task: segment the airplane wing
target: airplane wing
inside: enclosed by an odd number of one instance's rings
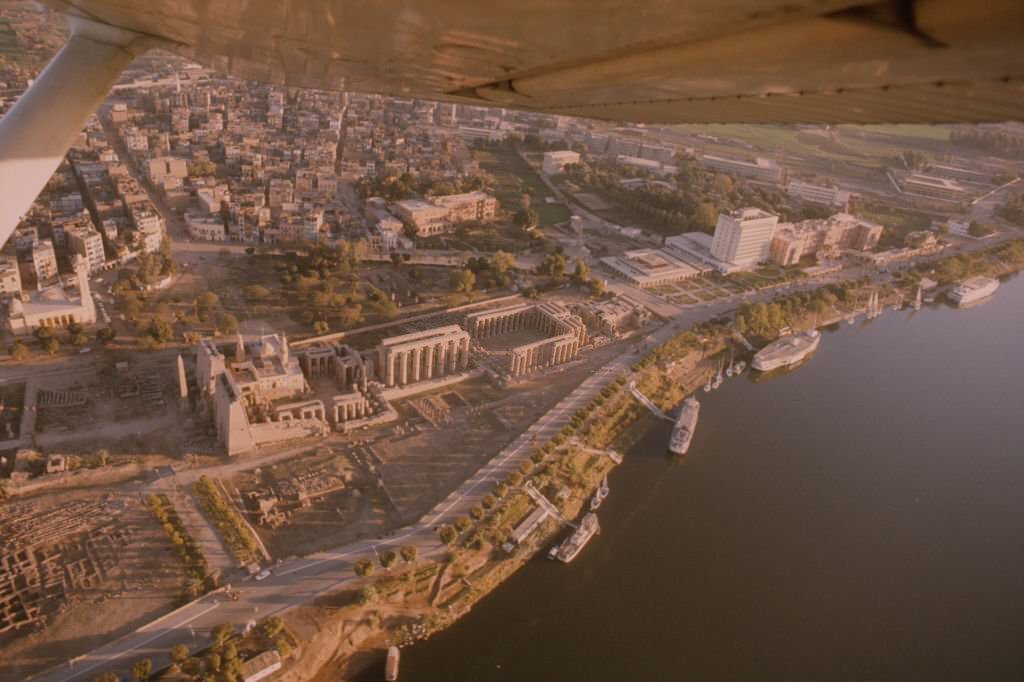
[[[452,0],[51,0],[50,5],[169,42],[175,51],[221,71],[244,78],[307,87],[361,91],[497,105],[576,116],[658,123],[711,122],[797,123],[802,122],[929,122],[996,121],[1019,118],[1024,112],[1024,4],[1018,0],[900,0],[861,3],[844,0],[522,0],[511,2]]]
[[[292,86],[384,93],[615,120],[658,123],[713,122],[797,123],[802,122],[957,122],[1017,120],[1024,112],[1024,4],[1018,0],[890,0],[863,3],[840,0],[520,0],[510,2],[459,0],[45,0],[71,17],[70,41],[0,122],[0,185],[6,189],[0,207],[0,243],[6,241],[84,123],[134,55],[154,47],[166,48],[234,76]]]

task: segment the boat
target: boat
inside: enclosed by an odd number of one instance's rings
[[[711,389],[718,389],[721,385],[723,381],[723,371],[722,364],[720,363],[717,374],[715,374],[711,381]]]
[[[703,388],[704,392],[710,392],[712,389],[712,381],[710,377],[707,382],[705,384]]]
[[[734,371],[733,352],[731,347],[730,350],[730,356],[729,361],[726,367],[725,372],[726,377],[730,378],[734,375]]]
[[[699,416],[700,404],[693,396],[684,400],[670,437],[669,446],[669,451],[676,455],[685,455],[688,451]]]
[[[923,288],[919,283],[916,288],[915,297],[912,306],[913,310],[917,311],[921,310],[922,306],[923,292]]]
[[[556,559],[560,546],[561,545],[557,544],[552,546],[549,550],[547,554],[547,559],[552,560]]]
[[[992,278],[979,276],[970,278],[961,283],[948,292],[947,296],[960,307],[988,297],[992,295],[999,286],[999,280]]]
[[[400,651],[397,646],[389,646],[385,664],[385,674],[384,678],[386,682],[397,682],[399,673]]]
[[[582,549],[600,529],[597,516],[592,511],[584,516],[579,526],[570,537],[565,540],[559,548],[556,556],[558,560],[567,563],[571,562],[579,553]]]
[[[742,374],[746,370],[746,365],[745,361],[741,360],[737,362],[735,369],[735,375],[738,376]]]
[[[816,350],[820,342],[821,335],[817,330],[813,329],[809,331],[796,334],[786,335],[767,345],[754,356],[751,365],[755,370],[765,372],[784,367],[795,365]]]
[[[866,318],[870,320],[875,318],[882,314],[884,308],[879,301],[879,294],[878,290],[873,290],[868,301],[866,313]]]
[[[605,477],[591,499],[590,506],[590,511],[595,511],[599,508],[610,491],[608,484],[607,477]]]

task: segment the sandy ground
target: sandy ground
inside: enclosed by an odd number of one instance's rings
[[[124,511],[116,518],[117,526],[131,533],[129,543],[119,551],[117,565],[93,587],[72,591],[68,600],[51,617],[45,630],[10,632],[0,636],[0,680],[13,682],[23,680],[28,674],[51,666],[88,651],[136,628],[173,608],[181,597],[184,572],[182,564],[168,539],[150,511],[137,495],[115,494],[116,501],[125,503]],[[61,493],[6,501],[4,505],[31,505],[34,509],[43,510],[63,506],[74,500],[91,500],[110,493],[65,491]]]

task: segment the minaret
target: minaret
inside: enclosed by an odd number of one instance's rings
[[[234,360],[237,363],[245,362],[246,354],[243,338],[239,331],[237,334],[236,346]]]
[[[180,408],[183,410],[188,406],[189,396],[186,372],[184,362],[180,352],[177,356],[177,363],[179,390],[179,394]]]
[[[287,338],[285,333],[281,333],[281,357],[282,365],[287,368],[289,360],[289,348]]]

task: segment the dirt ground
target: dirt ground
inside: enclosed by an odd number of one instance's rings
[[[134,629],[172,608],[181,599],[184,569],[168,538],[138,495],[81,491],[63,493],[9,500],[0,505],[0,537],[4,537],[4,551],[10,551],[14,546],[29,547],[37,558],[57,554],[63,586],[48,590],[43,612],[49,614],[44,628],[28,627],[0,634],[0,681],[22,681],[27,675],[74,657]]]

